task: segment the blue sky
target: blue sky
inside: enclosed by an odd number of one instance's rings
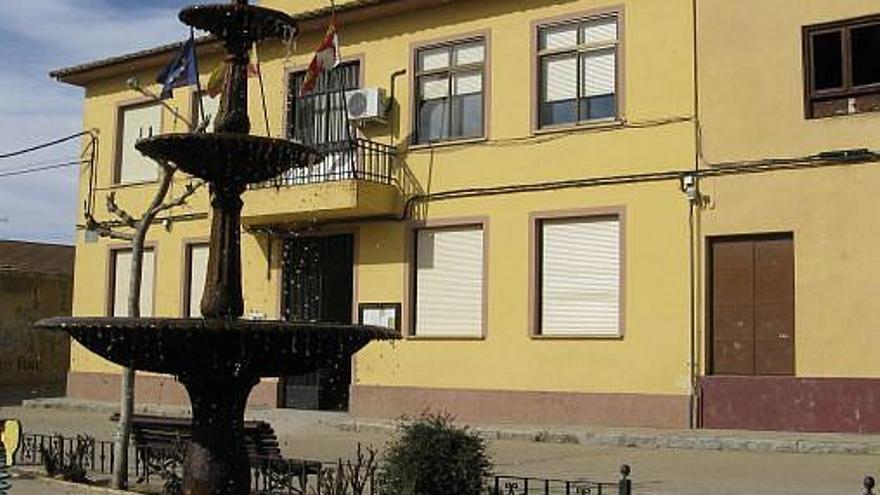
[[[192,0],[0,0],[0,59],[5,62],[0,75],[0,154],[81,131],[83,89],[58,83],[47,76],[51,70],[184,39],[189,30],[177,21],[176,14],[180,8],[196,2]],[[76,179],[79,172],[74,166],[62,169],[13,177],[0,177],[0,238],[63,243],[73,243],[74,225],[82,220],[82,212],[77,200]],[[0,159],[0,173],[27,167],[68,161],[79,156],[79,144],[72,144],[10,159]]]

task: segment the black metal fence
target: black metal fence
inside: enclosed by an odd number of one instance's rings
[[[320,162],[307,166],[292,169],[279,176],[264,182],[249,187],[253,189],[275,188],[347,180],[361,180],[385,184],[391,184],[393,180],[394,148],[390,146],[365,139],[359,138],[313,145],[324,156]]]
[[[250,460],[251,468],[252,494],[259,495],[381,495],[384,475],[380,467],[371,460],[364,463],[359,451],[358,460],[332,463],[272,457],[257,457]],[[604,482],[585,480],[571,480],[501,475],[495,475],[484,478],[483,495],[632,495],[629,465],[621,467],[619,480]],[[114,460],[112,442],[95,440],[87,437],[66,437],[59,435],[23,434],[22,447],[16,454],[16,464],[24,466],[43,466],[46,456],[62,457],[75,452],[81,452],[82,468],[91,473],[112,474]],[[164,493],[173,495],[181,492],[184,450],[182,444],[172,448],[157,449],[137,445],[133,452],[134,465],[133,474],[137,483],[162,486]]]
[[[78,461],[86,471],[105,474],[111,474],[114,462],[113,442],[107,441],[99,441],[89,437],[67,437],[60,435],[38,434],[22,434],[22,441],[20,449],[15,453],[15,464],[23,466],[43,466],[46,462],[46,456],[52,456],[58,459],[66,459],[72,455],[77,454]]]

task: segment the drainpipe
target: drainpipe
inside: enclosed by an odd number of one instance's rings
[[[391,74],[389,83],[390,89],[390,96],[386,110],[386,115],[388,115],[391,121],[390,138],[389,136],[390,146],[394,147],[396,146],[395,137],[397,121],[389,116],[396,100],[396,80],[407,73],[407,69],[400,69]],[[399,104],[397,108],[400,108]]]
[[[700,260],[698,248],[700,241],[699,216],[703,201],[699,186],[702,151],[702,134],[700,112],[698,44],[699,40],[698,0],[692,0],[692,36],[693,90],[694,94],[693,109],[695,117],[694,126],[694,166],[693,189],[692,193],[688,194],[689,204],[689,231],[690,311],[689,346],[689,428],[694,429],[698,426],[698,381],[699,371],[697,361],[697,350],[698,308],[697,291],[700,284],[698,279],[700,271],[698,264]]]

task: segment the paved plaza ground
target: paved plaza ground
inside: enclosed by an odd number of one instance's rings
[[[618,467],[625,462],[632,467],[636,494],[718,495],[722,494],[862,495],[861,480],[863,476],[880,474],[880,455],[860,455],[742,452],[607,447],[562,443],[551,443],[505,440],[491,440],[497,473],[549,477],[615,480]],[[334,423],[334,416],[284,411],[264,412],[278,434],[282,450],[286,456],[325,460],[351,456],[358,443],[380,447],[390,438],[388,433],[376,429],[360,432],[340,430]],[[22,420],[26,431],[67,434],[88,433],[99,439],[112,439],[113,427],[106,412],[0,407],[0,417],[16,417]],[[41,492],[39,482],[21,481],[11,493],[72,493],[65,487],[61,491]]]

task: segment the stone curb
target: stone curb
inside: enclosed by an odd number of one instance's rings
[[[32,399],[22,401],[21,407],[28,409],[46,409],[61,410],[79,412],[91,412],[112,414],[118,411],[119,407],[116,403],[108,402],[79,400],[63,398],[53,398],[49,399]],[[136,414],[144,414],[174,416],[186,416],[191,415],[191,408],[187,407],[154,405],[148,404],[143,404],[139,405],[135,405],[134,410]]]
[[[476,426],[471,428],[487,439],[549,443],[575,444],[591,446],[625,448],[739,452],[811,454],[880,455],[880,437],[873,436],[860,441],[856,439],[822,439],[820,434],[803,435],[782,433],[764,435],[745,432],[730,433],[711,431],[688,432],[675,430],[667,432],[648,432],[619,430],[597,431],[580,431],[573,429],[557,429],[503,428]],[[339,425],[341,430],[367,433],[389,433],[397,427],[391,422],[353,420],[348,425]]]
[[[571,427],[547,428],[520,426],[501,427],[495,426],[473,426],[472,429],[489,439],[547,443],[558,443],[620,448],[667,449],[706,451],[861,455],[880,455],[880,435],[873,435],[771,432],[758,432],[715,430],[656,430],[615,428],[590,430]],[[396,421],[366,420],[310,413],[304,420],[311,424],[353,432],[387,434],[396,428]],[[86,401],[63,398],[26,400],[21,405],[26,408],[113,413],[118,410],[115,403]],[[147,404],[135,407],[137,413],[173,416],[185,416],[190,414],[190,408]],[[284,414],[272,409],[247,409],[246,415],[251,418],[279,422],[285,421]]]

